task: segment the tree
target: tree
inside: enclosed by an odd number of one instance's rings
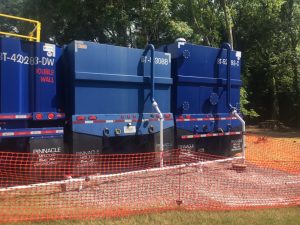
[[[183,0],[179,1],[175,1],[176,3],[172,4],[172,8],[173,16],[187,23],[187,25],[191,28],[193,32],[192,32],[190,37],[190,41],[194,43],[217,47],[220,46],[221,38],[221,29],[222,19],[220,18],[220,14],[218,10],[217,5],[214,0]]]
[[[248,95],[245,89],[245,88],[242,87],[240,92],[241,94],[240,105],[240,109],[242,114],[247,117],[254,118],[259,116],[253,108],[248,109],[248,105],[250,102],[248,100]]]
[[[16,20],[10,19],[6,19],[1,17],[0,20],[0,30],[3,31],[15,33],[22,33],[23,31],[27,32],[31,32],[30,27],[28,31],[28,24]],[[23,4],[23,0],[17,0],[15,1],[0,1],[0,12],[4,14],[19,16],[21,15],[21,13],[19,9],[21,8]]]
[[[300,78],[299,72],[300,54],[300,5],[299,1],[291,0],[287,0],[282,7],[281,20],[282,18],[282,39],[285,40],[283,52],[284,52],[287,60],[286,67],[291,69],[290,71],[292,75],[293,85],[292,83],[293,90],[293,94],[295,103],[294,104],[297,126],[300,127],[300,82],[299,84]]]
[[[226,0],[220,0],[221,5],[223,9],[225,22],[226,28],[227,39],[233,50],[234,45],[233,47],[233,38],[232,29],[231,14],[229,8],[228,8]]]
[[[300,124],[300,80],[299,76],[300,54],[300,0],[162,0],[99,0],[95,1],[89,0],[18,0],[14,1],[0,1],[0,8],[2,12],[26,17],[42,21],[42,41],[51,42],[62,45],[75,40],[85,40],[142,48],[148,43],[152,43],[158,46],[162,44],[173,42],[177,37],[183,37],[192,43],[218,47],[224,41],[228,41],[237,49],[243,52],[242,72],[245,91],[242,89],[242,97],[248,97],[249,102],[244,102],[247,108],[254,109],[261,115],[261,119],[279,119],[290,125]],[[22,24],[4,21],[0,24],[0,28],[16,32],[31,30]]]
[[[233,5],[235,13],[233,20],[236,28],[235,33],[237,47],[243,52],[244,63],[243,67],[244,81],[246,83],[249,94],[249,99],[252,105],[264,119],[271,118],[278,119],[280,111],[279,102],[278,98],[280,74],[276,63],[278,60],[277,56],[280,55],[280,51],[278,47],[278,38],[280,31],[278,28],[280,21],[279,17],[282,4],[283,4],[284,0],[261,1],[259,0],[248,1],[244,0],[240,0]]]

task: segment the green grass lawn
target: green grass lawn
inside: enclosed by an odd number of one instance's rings
[[[189,212],[175,211],[161,213],[133,216],[115,219],[106,219],[78,221],[67,220],[65,221],[58,221],[35,223],[22,223],[22,225],[93,225],[155,225],[180,225],[178,224],[187,225],[193,225],[197,224],[204,225],[276,225],[300,225],[300,207],[293,207],[295,208],[272,209],[245,211],[229,211],[213,212],[193,211]]]

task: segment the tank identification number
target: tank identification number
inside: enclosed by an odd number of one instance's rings
[[[11,54],[11,55],[6,52],[0,52],[0,61],[6,62],[7,61],[13,62],[26,65],[33,65],[52,66],[54,65],[55,60],[54,58],[42,57],[24,56],[21,54],[17,54],[15,53]]]
[[[163,65],[168,65],[169,63],[169,59],[165,58],[163,58],[155,57],[154,60],[154,64]],[[151,63],[152,61],[151,57],[146,56],[142,56],[141,58],[141,62],[144,63]]]
[[[220,65],[227,65],[227,59],[217,58],[217,64]],[[239,67],[240,65],[240,61],[238,60],[231,60],[231,66],[234,66]]]

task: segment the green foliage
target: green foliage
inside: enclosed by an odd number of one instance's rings
[[[171,38],[178,37],[182,37],[188,39],[193,35],[193,31],[186,22],[180,21],[175,21],[171,20],[169,25],[170,25],[169,31],[169,35]]]
[[[295,9],[298,9],[300,3],[292,0],[278,0],[264,1],[256,0],[250,1],[242,0],[233,5],[236,12],[234,20],[235,35],[237,46],[243,53],[244,62],[243,77],[246,89],[249,94],[249,100],[251,104],[262,117],[262,119],[272,118],[281,120],[290,125],[295,125],[295,122],[300,119],[300,112],[297,108],[297,103],[300,99],[299,94],[299,51],[295,51],[295,46],[299,46],[299,41],[295,44],[296,36],[299,37],[299,23],[294,22],[299,20],[299,12]],[[294,40],[294,45],[291,41]]]
[[[247,117],[254,118],[259,116],[259,115],[253,108],[247,109],[247,105],[251,102],[248,101],[248,95],[245,89],[242,87],[240,91],[240,106],[241,110],[240,108],[242,114]]]
[[[162,44],[173,42],[177,37],[183,37],[194,44],[202,44],[217,47],[224,41],[229,41],[229,36],[233,42],[234,48],[243,52],[242,65],[243,80],[245,89],[242,90],[242,100],[248,100],[242,103],[243,114],[253,117],[259,114],[261,119],[273,118],[281,120],[287,124],[300,126],[300,4],[300,0],[162,0],[99,0],[95,1],[89,0],[17,0],[13,1],[0,1],[0,10],[4,13],[19,15],[42,21],[42,41],[64,44],[74,40],[87,40],[105,43],[110,43],[125,46],[142,48],[150,42],[158,46]],[[1,20],[0,29],[16,31],[28,30],[28,27],[20,26],[22,30],[16,30],[17,24],[12,24]],[[232,32],[232,37],[227,33]]]

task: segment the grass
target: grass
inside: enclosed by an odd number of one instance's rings
[[[87,220],[83,221],[70,220],[33,223],[22,223],[22,225],[94,225],[153,225],[197,225],[195,224],[204,225],[300,225],[300,207],[294,207],[292,208],[271,209],[244,211],[224,211],[212,212],[194,211],[190,212],[174,211],[169,212],[152,214],[132,216],[122,218],[112,219]]]

